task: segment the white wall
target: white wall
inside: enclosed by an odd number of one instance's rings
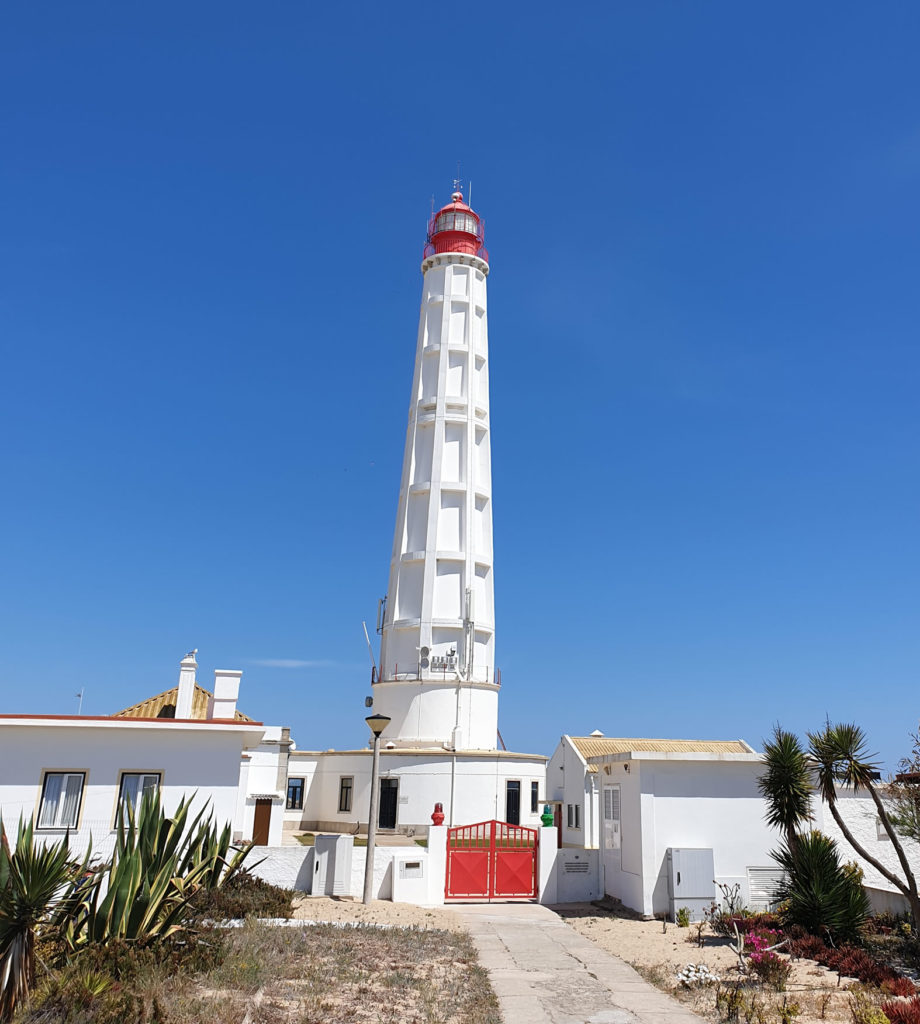
[[[563,735],[547,765],[547,799],[562,803],[562,847],[596,848],[600,846],[599,811],[597,792],[599,781],[596,773],[589,771],[587,763],[568,735]],[[569,806],[578,808],[579,827],[569,826]]]
[[[764,821],[764,803],[755,783],[762,767],[757,755],[733,755],[729,756],[645,754],[635,758],[611,757],[600,765],[599,786],[619,784],[621,797],[621,821],[619,849],[606,843],[603,852],[605,892],[647,916],[668,911],[666,852],[669,847],[713,848],[716,881],[727,884],[739,883],[745,903],[750,899],[747,870],[752,867],[776,867],[769,852],[777,846],[778,836]]]
[[[855,837],[869,853],[900,878],[904,875],[892,843],[887,839],[880,839],[877,827],[877,810],[868,791],[861,790],[857,793],[839,787],[837,806],[844,821]],[[842,861],[855,861],[864,871],[864,883],[876,909],[903,912],[907,905],[906,900],[878,870],[860,857],[848,842],[825,804],[815,798],[813,802],[814,826],[827,834],[837,842]],[[920,844],[901,839],[902,845],[915,876],[920,880]]]
[[[287,790],[287,730],[280,727],[271,727],[266,729],[260,743],[247,749],[244,759],[245,770],[241,773],[240,797],[237,804],[236,830],[243,839],[252,839],[256,802],[260,798],[272,798],[272,809],[268,841],[268,846],[281,846]]]
[[[493,819],[505,820],[506,781],[517,780],[521,783],[521,825],[538,828],[545,794],[545,761],[540,756],[456,755],[446,752],[436,754],[394,753],[381,751],[381,778],[398,778],[397,830],[422,835],[427,833],[435,803],[443,803],[446,824],[458,825]],[[306,827],[352,831],[361,822],[361,831],[366,831],[370,790],[371,752],[291,753],[288,766],[289,777],[303,777],[306,781],[304,808],[298,819]],[[338,812],[340,780],[344,775],[354,778],[351,812]],[[536,814],[531,812],[531,782],[537,782],[539,795]],[[298,818],[298,812],[288,812],[286,817],[289,822]]]
[[[93,848],[103,856],[113,844],[121,772],[160,772],[162,803],[167,812],[173,811],[183,797],[197,792],[197,807],[207,800],[219,825],[233,821],[237,806],[241,753],[245,742],[256,742],[263,732],[262,727],[164,721],[153,723],[134,720],[0,720],[0,812],[8,831],[15,830],[20,816],[37,816],[43,771],[78,771],[86,773],[77,834],[71,833],[72,848],[79,850],[93,834]],[[64,833],[60,830],[41,830],[40,834],[56,840]]]

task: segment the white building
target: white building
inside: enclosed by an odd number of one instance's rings
[[[770,905],[780,872],[770,853],[780,846],[781,835],[765,823],[766,805],[756,783],[762,772],[762,756],[742,740],[716,741],[610,738],[596,732],[586,737],[563,736],[547,766],[547,793],[555,805],[561,848],[600,849],[601,884],[605,893],[644,915],[660,915],[669,912],[668,850],[711,850],[713,879],[720,884],[739,885],[744,905],[763,908]],[[868,851],[896,871],[896,856],[878,823],[874,805],[865,790],[856,794],[842,788],[837,791],[841,815]],[[842,860],[858,862],[865,872],[865,886],[876,909],[904,909],[905,902],[890,883],[850,848],[827,808],[816,796],[813,801],[814,827],[836,839]],[[910,856],[920,869],[920,852],[915,843]]]
[[[208,804],[218,824],[232,823],[239,834],[245,826],[240,819],[240,767],[244,749],[263,743],[266,731],[262,724],[237,715],[235,705],[240,673],[218,674],[215,696],[195,687],[194,675],[188,673],[188,657],[183,663],[183,684],[169,692],[188,713],[186,717],[13,715],[0,715],[0,814],[8,831],[15,831],[20,817],[33,819],[37,836],[55,840],[69,832],[72,850],[84,849],[92,837],[93,849],[102,857],[112,850],[117,822],[127,800],[133,803],[144,790],[159,789],[166,812],[173,811],[182,798],[196,794],[197,806]],[[280,840],[282,803],[279,798],[275,833]],[[200,714],[192,714],[193,702]]]

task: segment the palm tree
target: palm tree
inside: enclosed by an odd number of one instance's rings
[[[843,835],[856,852],[897,888],[909,901],[915,926],[920,925],[920,898],[915,877],[877,786],[879,775],[878,765],[870,759],[875,755],[868,755],[864,730],[854,724],[832,724],[828,721],[821,731],[809,734],[809,753],[813,762],[820,792]],[[852,833],[837,808],[837,783],[853,788],[854,792],[862,788],[866,789],[874,801],[880,822],[890,838],[904,874],[903,879],[871,855]]]
[[[59,844],[35,846],[32,823],[20,820],[15,849],[12,853],[4,826],[0,819],[0,1021],[10,1021],[18,1005],[27,998],[35,982],[35,946],[37,933],[45,926],[55,926],[72,905],[73,895],[85,870],[86,862],[79,867],[70,860],[66,836]]]
[[[782,729],[777,723],[774,728],[772,740],[764,742],[764,771],[756,783],[767,803],[766,821],[772,826],[782,830],[787,848],[792,851],[798,842],[800,827],[813,819],[810,807],[813,788],[810,761],[797,736]]]

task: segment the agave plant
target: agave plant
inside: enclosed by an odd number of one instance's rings
[[[76,865],[70,858],[66,836],[61,842],[49,845],[34,844],[32,823],[20,820],[15,848],[12,852],[2,820],[0,820],[0,1021],[10,1020],[18,1005],[27,998],[35,982],[36,938],[44,928],[55,929],[74,909],[86,870],[89,854],[81,865]]]
[[[112,860],[83,892],[80,908],[63,930],[68,945],[75,951],[90,943],[107,943],[116,939],[142,942],[166,938],[182,929],[190,912],[189,903],[199,889],[217,887],[238,870],[250,849],[246,846],[229,857],[231,835],[229,825],[219,833],[210,814],[205,820],[203,808],[190,820],[193,798],[184,798],[170,818],[162,809],[158,792],[146,791],[135,813],[131,804],[126,805],[125,816],[118,821],[115,847]]]

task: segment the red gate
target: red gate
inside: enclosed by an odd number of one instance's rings
[[[538,830],[496,821],[488,821],[477,824],[449,829],[447,841],[447,863],[445,895],[447,899],[485,901],[493,899],[534,899],[538,893],[537,864]]]

